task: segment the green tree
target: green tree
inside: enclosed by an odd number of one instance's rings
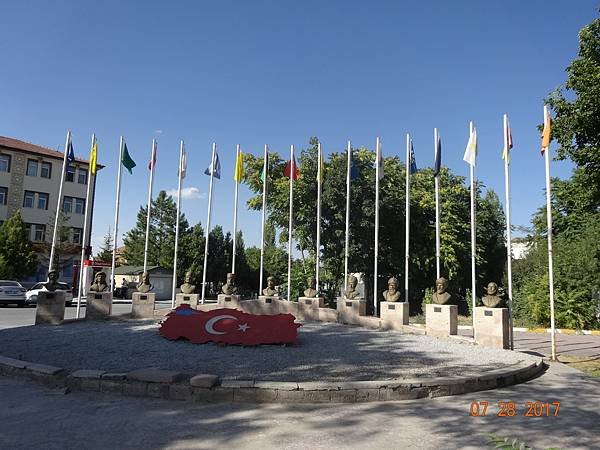
[[[37,256],[27,235],[25,223],[23,221],[19,210],[16,213],[3,223],[0,227],[0,278],[7,279],[18,280],[34,274],[37,266]]]
[[[58,221],[56,221],[56,213],[51,216],[47,225],[46,241],[50,241],[42,244],[49,262],[52,248],[51,245],[55,226],[55,222],[57,225],[57,233],[54,254],[54,264],[48,263],[56,270],[60,270],[66,265],[65,260],[68,255],[76,255],[78,252],[78,248],[70,242],[71,230],[68,225],[70,218],[62,210],[58,212]]]
[[[110,227],[107,233],[103,239],[103,243],[98,253],[96,254],[95,259],[106,262],[112,261],[113,249],[113,240],[111,232]]]

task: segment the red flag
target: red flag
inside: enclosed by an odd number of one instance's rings
[[[156,164],[156,154],[157,152],[156,143],[152,151],[152,158],[148,165],[148,170],[152,170],[152,169]]]
[[[292,161],[293,169],[293,179],[296,180],[299,178],[299,171],[294,157]],[[288,177],[289,179],[290,175],[290,171],[291,173],[290,166],[291,166],[290,161],[288,161],[284,169],[284,176]]]
[[[188,304],[183,304],[175,310],[167,314],[167,318],[162,324],[159,332],[164,337],[171,340],[184,338],[193,343],[205,343],[210,342],[230,344],[253,345],[265,344],[296,343],[297,339],[297,329],[302,325],[294,323],[295,318],[292,314],[260,315],[249,314],[235,309],[222,308],[209,311],[201,311],[193,309]]]

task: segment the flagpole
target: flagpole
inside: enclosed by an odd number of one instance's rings
[[[556,353],[555,316],[554,297],[553,262],[552,230],[553,228],[552,222],[551,199],[550,159],[549,154],[550,148],[548,142],[548,147],[545,147],[544,155],[546,172],[545,176],[546,186],[547,216],[547,231],[548,261],[549,283],[550,307],[551,329],[551,359],[555,361],[557,356]],[[548,107],[544,104],[544,127],[549,126],[546,122],[549,120]]]
[[[410,143],[410,136],[407,132],[406,139],[406,173],[405,190],[406,188],[405,197],[405,297],[404,301],[409,302],[409,266],[410,224],[410,168],[411,164]]]
[[[232,267],[232,274],[235,274],[236,250],[237,232],[237,223],[238,203],[238,199],[239,181],[235,180],[234,206],[233,236],[233,244]],[[240,147],[239,143],[236,147],[236,172],[237,168],[238,159],[240,155]]]
[[[262,210],[261,233],[261,242],[260,265],[259,286],[258,295],[260,295],[262,291],[263,283],[264,252],[265,218],[266,220],[266,200],[268,168],[268,146],[266,143],[264,147],[263,172],[263,189]]]
[[[320,271],[320,252],[321,212],[321,197],[322,183],[321,179],[323,175],[322,170],[322,155],[321,144],[319,141],[317,148],[318,152],[317,165],[317,212],[316,235],[316,263],[315,272],[316,288],[319,293]]]
[[[288,251],[288,255],[287,294],[287,300],[291,302],[291,274],[292,252],[292,237],[293,215],[293,183],[294,175],[296,168],[294,162],[294,145],[291,145],[290,150],[290,179],[289,202],[289,224]]]
[[[92,183],[91,157],[88,166],[87,188],[84,218],[84,224],[82,242],[82,246],[80,263],[79,272],[78,295],[76,315],[76,319],[80,317],[81,299],[83,287],[83,270],[84,264],[88,225],[89,209],[89,201]],[[92,141],[91,145],[93,150],[96,138],[95,134],[92,134]]]
[[[178,184],[176,212],[176,222],[174,254],[173,280],[172,289],[172,295],[171,308],[174,309],[175,308],[175,304],[177,277],[177,268],[178,246],[179,236],[180,214],[181,193],[182,177],[182,169],[184,149],[184,142],[182,139],[180,142],[179,164],[178,177]]]
[[[506,156],[504,159],[505,185],[506,210],[507,234],[507,266],[508,288],[509,327],[509,333],[510,349],[514,350],[513,333],[512,282],[512,253],[511,230],[510,190],[509,163],[509,147],[508,115],[504,114],[504,148],[506,152]]]
[[[117,244],[118,232],[119,210],[120,203],[121,183],[122,164],[123,154],[123,147],[124,141],[123,136],[120,136],[120,145],[118,165],[117,184],[116,194],[115,213],[114,225],[113,238],[113,251],[111,267],[111,292],[114,292],[115,287],[114,284],[115,280],[114,276],[116,259]]]
[[[344,292],[347,291],[348,271],[349,245],[349,231],[350,209],[350,196],[351,160],[351,141],[348,141],[347,146],[347,176],[346,199],[346,215],[345,238],[345,259],[344,257],[345,264],[344,287]]]
[[[377,316],[378,311],[377,304],[378,274],[378,263],[379,231],[379,203],[380,169],[381,145],[380,138],[376,137],[376,154],[375,195],[375,225],[374,270],[374,287],[373,292],[374,312],[374,316]]]
[[[57,201],[57,206],[55,216],[55,222],[54,226],[49,265],[49,272],[53,270],[54,266],[54,259],[57,236],[57,232],[60,212],[61,210],[61,201],[66,169],[67,161],[67,155],[69,148],[69,144],[71,140],[71,132],[68,130],[66,138],[65,149],[63,159],[62,173],[60,182],[59,187],[59,191]]]
[[[435,187],[435,197],[436,207],[435,211],[436,223],[436,278],[440,279],[440,211],[439,188],[439,174],[434,177]],[[438,129],[434,127],[434,152],[437,160],[438,156],[438,152],[439,140]],[[441,166],[441,160],[440,162],[440,168]]]
[[[472,323],[474,328],[474,316],[476,304],[476,216],[475,193],[475,164],[469,164],[470,170],[470,190],[471,228],[471,270],[472,292]],[[470,140],[474,130],[474,126],[472,120],[469,125],[470,129]]]
[[[204,260],[203,269],[203,279],[202,284],[201,303],[204,304],[205,296],[207,265],[209,242],[210,225],[212,208],[212,197],[213,181],[216,163],[215,165],[216,143],[213,143],[212,150],[212,156],[210,168],[210,173],[209,194],[208,201],[207,224],[205,242]]]
[[[148,195],[147,216],[146,231],[145,242],[144,259],[144,263],[143,272],[146,273],[147,269],[147,265],[149,245],[149,236],[151,217],[151,203],[152,199],[153,179],[155,162],[156,146],[156,140],[152,139],[152,144],[150,172],[149,186]]]

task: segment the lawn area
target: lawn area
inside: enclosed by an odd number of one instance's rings
[[[566,355],[560,355],[557,359],[561,362],[588,374],[594,377],[600,378],[600,358],[594,358],[578,357]]]

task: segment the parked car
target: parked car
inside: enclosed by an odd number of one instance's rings
[[[46,291],[45,282],[41,282],[36,284],[32,287],[26,293],[26,298],[25,303],[28,305],[33,305],[37,304],[38,293],[41,291]],[[56,291],[65,292],[65,302],[66,306],[71,306],[73,299],[72,291],[68,284],[59,282],[60,288]]]
[[[0,280],[0,304],[15,304],[21,307],[25,306],[26,302],[26,290],[20,283],[16,281],[4,280]]]

